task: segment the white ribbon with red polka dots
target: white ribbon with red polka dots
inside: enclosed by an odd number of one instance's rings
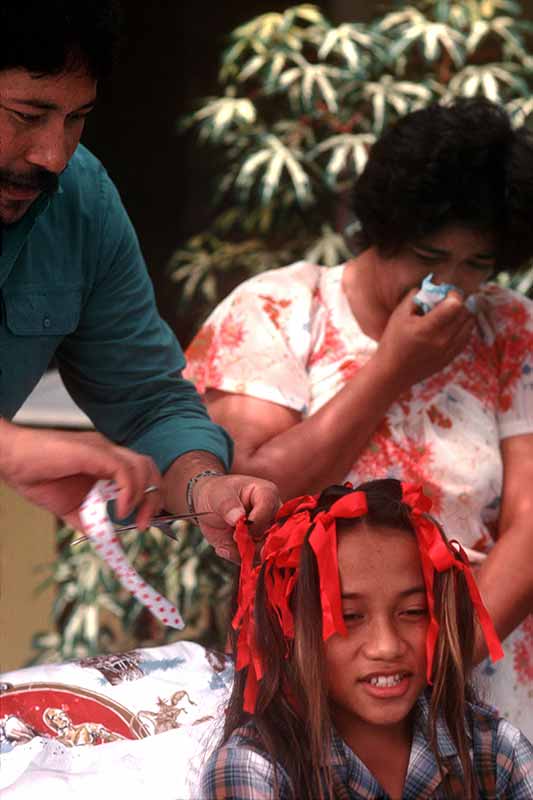
[[[151,586],[147,584],[132,566],[120,544],[107,512],[106,502],[117,498],[116,485],[110,481],[98,481],[88,494],[80,508],[80,517],[85,531],[92,542],[98,555],[108,563],[123,586],[141,602],[158,619],[165,625],[182,630],[185,624],[177,608]]]

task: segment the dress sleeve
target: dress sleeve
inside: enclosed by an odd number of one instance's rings
[[[311,317],[315,303],[315,289],[320,267],[299,263],[288,267],[266,272],[245,282],[230,294],[211,314],[187,350],[188,367],[185,374],[194,382],[202,394],[209,388],[246,395],[273,402],[303,413],[309,404],[309,387],[307,367],[311,341]]]
[[[533,796],[533,746],[521,732],[505,720],[500,720],[498,728],[498,736],[496,746],[496,768],[497,796],[503,800],[531,800]]]
[[[92,276],[85,292],[80,322],[76,330],[63,341],[57,353],[60,372],[69,393],[91,419],[97,429],[112,440],[152,457],[161,471],[165,471],[178,456],[193,450],[210,451],[228,466],[230,461],[231,443],[226,433],[211,421],[201,400],[192,383],[183,378],[184,355],[174,335],[158,314],[153,290],[135,232],[114,185],[102,167],[99,177],[99,202],[91,217],[93,241],[87,243],[87,250],[97,254],[85,271]]]
[[[199,797],[203,800],[277,800],[292,800],[293,796],[287,775],[280,766],[277,771],[277,794],[272,763],[267,756],[245,746],[233,745],[229,744],[216,751],[207,762],[200,784]]]
[[[494,287],[488,297],[491,306],[490,320],[495,336],[493,347],[499,368],[499,382],[498,417],[500,438],[533,433],[533,301],[516,292]]]

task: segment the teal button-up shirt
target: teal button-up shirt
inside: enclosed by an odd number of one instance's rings
[[[228,466],[231,456],[231,442],[224,430],[211,421],[193,385],[180,375],[186,361],[176,338],[158,315],[153,290],[135,233],[115,187],[100,162],[80,144],[61,177],[58,191],[51,196],[41,196],[18,223],[2,228],[0,262],[0,415],[12,418],[56,355],[61,376],[71,396],[92,420],[97,430],[116,442],[151,456],[163,472],[181,454],[195,449],[211,452]]]

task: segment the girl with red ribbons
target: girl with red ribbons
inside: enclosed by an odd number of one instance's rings
[[[232,634],[237,673],[221,744],[206,763],[200,795],[205,800],[315,800],[346,799],[388,800],[433,798],[530,800],[533,795],[533,747],[518,730],[478,701],[470,684],[476,623],[481,630],[493,661],[503,656],[500,643],[479,594],[463,549],[449,540],[429,513],[431,502],[420,489],[388,478],[353,487],[333,485],[319,496],[303,496],[283,504],[259,554],[242,520],[234,534],[242,559]]]

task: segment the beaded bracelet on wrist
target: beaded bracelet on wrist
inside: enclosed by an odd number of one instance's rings
[[[222,472],[210,469],[206,469],[190,478],[187,484],[186,493],[186,501],[189,513],[191,514],[195,514],[196,510],[194,506],[193,493],[193,489],[196,483],[200,480],[207,477],[221,477],[225,475]]]

